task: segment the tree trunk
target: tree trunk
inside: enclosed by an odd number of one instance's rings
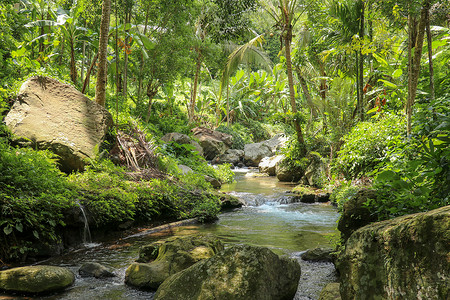
[[[99,42],[99,54],[98,52],[99,60],[99,66],[97,74],[97,80],[95,98],[96,103],[104,107],[105,106],[106,98],[107,71],[107,52],[109,29],[111,4],[111,0],[103,0],[102,13]]]
[[[194,120],[195,110],[195,106],[197,93],[198,79],[200,75],[202,59],[201,49],[197,49],[198,55],[196,65],[196,69],[195,73],[194,78],[193,88],[190,101],[189,110],[189,123],[192,123]]]
[[[86,77],[84,81],[84,82],[81,93],[82,92],[84,94],[86,90],[86,89],[89,85],[90,77],[92,70],[98,58],[98,52],[94,57],[92,61],[88,70],[87,69]]]
[[[364,95],[363,91],[364,81],[364,56],[362,52],[362,48],[364,40],[364,23],[365,7],[365,3],[363,0],[360,15],[360,24],[359,37],[361,41],[361,43],[358,53],[359,51],[359,63],[357,67],[358,68],[358,72],[359,80],[358,78],[359,86],[358,86],[360,98],[359,109],[359,117],[361,121],[364,121],[365,114],[364,107]]]
[[[290,24],[284,36],[285,46],[286,64],[287,70],[289,89],[290,102],[293,113],[295,116],[298,112],[295,99],[295,92],[294,87],[292,67],[291,58],[291,52],[292,30],[291,26]],[[293,120],[295,130],[296,130],[298,142],[301,148],[302,154],[305,155],[306,153],[306,149],[305,145],[302,131],[300,123],[296,115]]]
[[[129,30],[125,30],[124,45],[124,60],[123,79],[123,96],[126,101],[127,98],[127,83],[128,55],[128,46],[129,48],[128,38]],[[125,25],[131,21],[131,11],[127,11],[125,17]]]
[[[154,98],[158,91],[160,84],[158,81],[154,84],[153,85],[153,81],[150,81],[147,86],[147,95],[149,99],[149,102],[147,110],[146,122],[148,123],[151,115],[152,103],[153,98]]]
[[[432,36],[430,26],[430,18],[429,10],[427,10],[426,21],[427,45],[428,47],[429,71],[430,75],[430,96],[431,100],[435,100],[434,76],[433,60],[432,41]]]
[[[71,55],[70,62],[70,76],[73,83],[76,84],[77,78],[77,74],[75,58],[75,53],[73,40],[70,40],[70,57]]]
[[[302,75],[300,71],[301,70],[297,70],[297,74],[300,84],[301,87],[307,103],[311,110],[311,112],[314,118],[317,118],[317,112],[314,106],[314,104],[305,79]]]
[[[425,0],[422,7],[421,12],[420,18],[418,24],[417,33],[415,38],[410,40],[409,48],[414,48],[414,54],[411,53],[411,59],[410,61],[411,65],[409,69],[409,77],[408,81],[409,85],[408,90],[408,94],[406,110],[407,116],[407,132],[408,138],[411,134],[411,130],[412,108],[414,104],[417,90],[418,81],[420,70],[420,62],[422,54],[422,50],[424,39],[426,23],[427,16],[427,12],[430,6],[430,0]],[[409,26],[415,33],[415,28],[411,28],[417,26]],[[410,35],[413,37],[413,34]]]
[[[80,77],[82,81],[84,77],[84,69],[86,61],[86,57],[85,59],[86,53],[86,44],[83,40],[82,49],[82,58],[81,69],[81,73]]]
[[[141,52],[141,57],[140,59],[141,61],[139,69],[138,91],[138,101],[139,103],[142,97],[143,81],[143,76],[144,60],[144,56]],[[150,4],[148,4],[147,10],[146,12],[145,25],[143,33],[143,35],[146,35],[149,17],[150,8]]]

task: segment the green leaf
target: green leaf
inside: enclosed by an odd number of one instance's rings
[[[380,79],[377,81],[384,83],[386,86],[396,89],[399,87],[397,85],[393,83],[386,80]]]
[[[403,73],[404,72],[400,69],[395,70],[392,74],[392,77],[395,78],[399,78]]]
[[[22,223],[17,223],[15,227],[16,227],[16,228],[19,232],[23,232],[23,227]]]
[[[3,229],[4,233],[7,235],[11,234],[12,230],[13,230],[11,226],[9,225]]]
[[[34,230],[33,233],[34,236],[38,239],[39,239],[39,233],[38,232]]]
[[[381,181],[388,180],[395,180],[399,178],[397,174],[393,171],[389,170],[387,170],[378,174],[377,179],[378,180],[383,180]]]
[[[375,107],[373,108],[366,113],[367,114],[375,113],[378,109],[378,107]]]

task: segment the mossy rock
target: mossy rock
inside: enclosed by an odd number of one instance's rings
[[[189,267],[199,261],[213,256],[224,248],[221,242],[217,237],[210,235],[199,235],[197,236],[188,236],[171,238],[165,241],[153,243],[142,248],[139,260],[141,263],[133,263],[126,271],[125,282],[130,285],[145,289],[157,289],[162,282],[168,277]],[[146,259],[153,260],[150,263],[144,262]]]
[[[230,247],[211,258],[197,263],[189,268],[170,277],[160,286],[155,295],[154,300],[171,300],[175,299],[192,300],[205,300],[209,299],[224,300],[252,300],[257,299],[272,300],[291,300],[295,295],[300,277],[300,266],[297,260],[280,257],[267,248],[244,245]]]
[[[340,291],[340,284],[338,283],[330,283],[326,285],[322,290],[319,297],[319,300],[341,300]]]
[[[371,214],[368,208],[364,206],[364,203],[370,199],[376,199],[376,191],[364,188],[359,190],[355,195],[344,204],[342,213],[338,223],[338,228],[344,241],[348,239],[351,234],[356,230],[368,224],[377,220],[377,216]]]
[[[3,271],[0,271],[0,289],[6,291],[28,293],[33,293],[31,294],[51,292],[62,290],[72,285],[75,280],[75,276],[69,269],[55,266],[39,265],[37,266],[30,266],[15,268]]]
[[[345,243],[345,247],[339,256],[337,264],[341,282],[341,294],[343,299],[450,299],[450,205],[432,211],[405,216],[368,225],[354,232]]]
[[[317,248],[313,249],[310,249],[305,252],[301,256],[302,259],[307,261],[322,262],[332,262],[333,258],[332,254],[334,250],[330,248]]]

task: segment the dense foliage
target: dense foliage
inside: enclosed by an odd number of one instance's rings
[[[59,238],[58,229],[64,227],[64,211],[79,204],[86,207],[100,226],[132,220],[144,222],[156,217],[213,219],[219,208],[216,196],[209,196],[211,187],[203,175],[211,176],[223,183],[234,180],[229,164],[213,168],[188,145],[160,142],[165,133],[178,132],[190,135],[194,127],[203,126],[233,135],[233,148],[243,149],[245,144],[259,142],[279,133],[285,133],[291,139],[283,151],[286,167],[303,173],[315,157],[326,167],[319,186],[336,189],[332,197],[340,206],[355,193],[361,182],[378,190],[379,197],[366,205],[382,219],[449,204],[448,187],[450,183],[449,163],[450,51],[450,4],[441,0],[383,1],[352,1],[198,0],[112,1],[106,53],[99,46],[102,0],[50,1],[36,0],[15,2],[6,0],[0,2],[0,111],[2,118],[11,106],[20,83],[33,74],[53,77],[72,84],[90,98],[94,100],[97,80],[106,83],[106,103],[101,103],[113,114],[116,127],[102,149],[102,159],[93,159],[86,172],[67,175],[59,172],[50,153],[14,147],[1,132],[0,151],[0,188],[1,200],[0,239],[1,257],[21,256],[31,251],[35,242],[55,243]],[[109,161],[108,156],[119,129],[126,131],[136,127],[154,142],[160,170],[168,175],[167,179],[134,181],[127,174],[128,170]],[[98,58],[100,52],[106,59],[106,78],[102,78]],[[194,170],[185,174],[178,168],[182,163]]]

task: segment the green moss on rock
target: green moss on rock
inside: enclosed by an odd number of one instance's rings
[[[160,286],[155,295],[155,300],[167,300],[171,299],[198,300],[214,299],[219,300],[252,300],[256,299],[267,300],[292,300],[296,292],[300,275],[300,265],[296,260],[280,257],[267,248],[244,245],[246,246],[233,246],[223,251],[211,258],[197,263],[189,268],[170,277]]]
[[[341,294],[343,299],[449,299],[450,265],[450,205],[428,212],[415,214],[375,223],[364,227],[354,232],[346,242],[344,251],[340,255],[337,266],[341,276]]]
[[[75,275],[67,268],[52,266],[40,265],[38,266],[30,266],[15,268],[3,271],[0,272],[0,289],[8,291],[30,293],[42,293],[62,290],[72,285],[75,280]]]

